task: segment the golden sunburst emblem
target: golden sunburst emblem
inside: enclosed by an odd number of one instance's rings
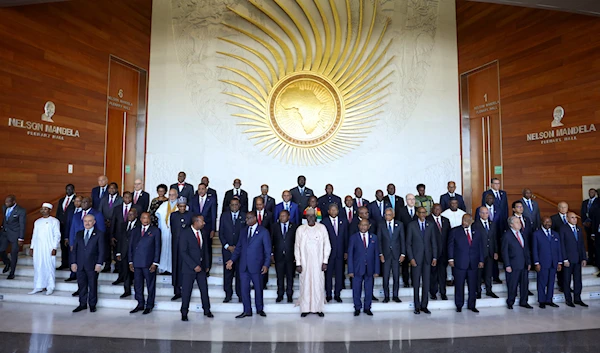
[[[239,89],[241,93],[223,92],[241,101],[229,104],[247,111],[233,115],[245,120],[239,124],[249,127],[245,131],[269,154],[295,164],[316,164],[327,163],[359,146],[371,127],[386,95],[382,93],[391,83],[385,83],[393,71],[378,79],[394,58],[383,61],[392,41],[380,49],[385,33],[390,21],[387,17],[376,36],[377,1],[373,1],[372,11],[367,10],[363,0],[359,0],[357,15],[351,10],[350,0],[345,1],[345,9],[340,12],[333,0],[286,0],[267,1],[273,5],[268,9],[254,0],[248,0],[251,5],[269,18],[268,25],[260,22],[255,17],[228,6],[229,10],[242,19],[244,24],[259,29],[258,34],[239,26],[223,22],[226,27],[241,33],[248,41],[241,42],[222,37],[218,38],[251,55],[239,55],[222,52],[218,53],[244,63],[249,71],[227,66],[218,66],[242,77],[246,81],[220,80]]]

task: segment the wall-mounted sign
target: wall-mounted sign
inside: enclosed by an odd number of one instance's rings
[[[133,104],[130,102],[126,100],[122,99],[124,95],[124,93],[123,89],[119,89],[117,93],[118,97],[114,97],[110,95],[108,97],[108,104],[110,107],[131,111]]]
[[[546,144],[577,140],[578,135],[596,132],[597,130],[595,124],[588,124],[568,127],[564,127],[562,120],[565,114],[564,110],[560,105],[553,110],[553,119],[550,126],[554,129],[526,134],[527,141],[540,141],[541,144]]]
[[[58,140],[63,140],[66,138],[79,138],[81,133],[76,129],[48,124],[9,117],[8,120],[8,127],[20,128],[25,130],[28,136],[57,139]],[[47,101],[44,107],[44,112],[41,116],[42,121],[50,123],[54,123],[53,117],[55,113],[56,108],[54,103],[50,101]]]

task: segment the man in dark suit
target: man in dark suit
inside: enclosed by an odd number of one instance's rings
[[[442,212],[450,208],[450,199],[454,198],[459,202],[458,208],[466,212],[466,207],[463,196],[455,192],[456,190],[456,183],[453,181],[449,181],[447,184],[447,188],[448,192],[440,196],[440,205],[442,209]]]
[[[233,280],[235,276],[235,293],[241,301],[241,291],[240,276],[238,266],[234,266],[229,270],[226,265],[227,261],[230,260],[239,240],[240,232],[245,226],[246,213],[240,211],[240,201],[237,199],[232,199],[229,204],[228,211],[222,213],[220,217],[219,236],[222,246],[222,251],[224,270],[224,276],[223,274],[225,296],[224,303],[230,302],[233,294]]]
[[[492,290],[492,282],[494,261],[498,261],[497,235],[495,226],[489,219],[489,212],[488,207],[483,207],[478,208],[479,216],[472,226],[472,229],[480,234],[482,239],[484,256],[484,265],[483,269],[479,269],[479,273],[478,278],[485,283],[486,295],[493,298],[499,298]],[[477,299],[481,299],[481,286],[477,285]]]
[[[283,300],[284,291],[287,295],[287,302],[292,304],[295,263],[294,253],[295,237],[295,233],[299,225],[289,222],[290,215],[288,211],[284,210],[279,213],[279,220],[271,225],[272,251],[276,270],[277,280],[277,304]]]
[[[161,246],[161,232],[159,228],[151,225],[150,214],[145,212],[140,216],[141,227],[135,228],[132,231],[129,250],[129,263],[130,271],[134,272],[134,280],[135,298],[139,304],[129,313],[135,313],[142,310],[144,315],[151,313],[155,303],[156,285],[156,271],[159,265]],[[147,302],[144,297],[144,280],[146,283],[146,287],[148,294]]]
[[[413,194],[406,194],[406,205],[400,209],[400,215],[396,214],[396,219],[399,219],[402,223],[404,227],[405,235],[408,235],[408,225],[412,222],[418,219],[417,213],[417,209],[415,207],[416,199]],[[404,286],[404,288],[409,288],[410,274],[410,259],[408,259],[401,264],[402,270],[402,275]]]
[[[348,222],[348,224],[350,224],[356,216],[356,213],[359,207],[355,207],[354,204],[355,200],[349,195],[347,195],[344,200],[344,207],[340,210],[341,216],[345,216],[345,217]]]
[[[203,215],[204,224],[204,233],[210,237],[206,239],[208,243],[212,244],[212,240],[216,233],[218,201],[216,192],[210,193],[209,190],[208,185],[203,182],[198,185],[197,192],[192,200],[188,200],[189,208],[193,216],[194,215]],[[209,261],[212,265],[213,254],[212,251],[209,251]]]
[[[292,201],[292,195],[290,191],[284,190],[282,193],[282,197],[283,201],[276,205],[274,215],[274,222],[279,218],[279,213],[283,210],[287,210],[290,215],[290,222],[296,224],[301,224],[302,218],[302,213],[304,209],[300,210],[299,205]]]
[[[387,188],[388,195],[384,199],[385,209],[390,207],[393,209],[396,216],[396,220],[400,220],[400,210],[404,207],[405,203],[403,198],[395,194],[396,189],[394,184],[390,183]]]
[[[340,295],[345,277],[344,274],[345,267],[344,262],[347,258],[348,240],[348,224],[345,217],[339,217],[339,211],[337,203],[332,203],[328,205],[328,216],[324,216],[321,222],[326,228],[328,233],[331,246],[331,251],[329,257],[327,269],[325,272],[325,285],[326,301],[330,302],[332,298],[332,290],[336,302],[342,302]],[[335,288],[333,288],[333,281],[335,277]]]
[[[8,195],[3,206],[3,214],[4,216],[0,230],[0,256],[5,265],[3,273],[10,272],[7,279],[14,279],[14,275],[18,258],[19,249],[23,244],[25,236],[26,222],[26,210],[16,203],[16,197],[13,195]],[[9,245],[11,245],[10,260],[6,252]]]
[[[542,228],[534,232],[532,247],[533,259],[537,276],[537,285],[539,308],[545,308],[546,304],[554,308],[559,306],[552,301],[554,290],[555,277],[557,271],[561,271],[563,262],[562,248],[559,233],[555,232],[551,230],[552,223],[550,217],[544,217],[542,221]]]
[[[363,206],[357,209],[357,215],[349,225],[348,228],[348,232],[349,236],[352,234],[358,233],[359,231],[359,224],[362,219],[365,219],[369,221],[369,225],[370,225],[369,231],[374,234],[373,229],[374,229],[378,228],[372,223],[369,210],[366,206]]]
[[[250,289],[250,282],[252,282],[255,292],[255,303],[257,314],[263,317],[267,317],[264,311],[263,298],[262,277],[267,271],[270,264],[270,256],[272,247],[270,237],[268,230],[257,224],[256,212],[252,211],[246,214],[246,226],[243,228],[237,244],[231,257],[226,263],[227,270],[232,270],[234,262],[238,265],[240,276],[242,300],[243,304],[243,313],[235,317],[242,318],[252,316]]]
[[[448,261],[450,266],[454,268],[455,286],[455,303],[457,312],[461,312],[464,305],[464,285],[466,280],[468,288],[468,309],[476,313],[480,312],[476,308],[476,297],[477,287],[481,285],[477,275],[479,269],[483,268],[484,262],[484,255],[482,237],[480,233],[471,227],[473,220],[471,215],[465,214],[462,218],[462,226],[456,227],[450,231],[448,243]]]
[[[533,230],[535,231],[541,227],[541,219],[539,206],[537,201],[533,200],[533,195],[530,189],[526,188],[521,192],[523,196],[521,200],[524,207],[523,212],[524,216],[528,218],[532,221],[533,225]]]
[[[385,219],[379,224],[377,238],[378,236],[379,252],[383,265],[383,277],[384,303],[388,303],[390,300],[389,279],[391,270],[393,277],[393,283],[392,300],[397,303],[402,302],[399,298],[400,274],[400,264],[405,260],[405,240],[404,227],[401,222],[394,219],[394,210],[390,207],[385,210]]]
[[[494,206],[498,208],[502,212],[503,218],[505,218],[508,214],[508,199],[507,195],[505,191],[500,189],[500,180],[497,178],[492,178],[491,181],[490,189],[483,192],[482,197],[481,205],[484,205],[486,202],[486,197],[489,193],[494,196]],[[501,232],[509,228],[505,219],[501,219],[498,220],[494,218],[492,221],[498,222],[501,230]]]
[[[590,264],[594,265],[596,262],[595,252],[593,248],[594,241],[592,227],[592,221],[591,219],[596,209],[600,208],[600,201],[598,197],[598,191],[594,188],[590,188],[588,192],[589,198],[583,201],[581,207],[581,213],[580,213],[587,240],[588,247],[589,261]]]
[[[211,244],[206,242],[206,237],[202,233],[204,226],[203,215],[194,215],[192,218],[192,225],[181,230],[178,248],[182,262],[181,266],[182,278],[182,305],[181,307],[182,321],[188,321],[189,306],[191,298],[194,282],[197,282],[200,293],[204,315],[210,318],[214,317],[210,310],[210,303],[207,280],[207,275],[211,266],[208,255],[211,250]]]
[[[338,213],[342,206],[341,198],[333,193],[334,188],[332,184],[327,184],[325,188],[326,194],[318,198],[318,206],[322,213],[322,217],[324,218],[328,216],[329,205],[333,203],[338,206]]]
[[[352,201],[352,205],[355,211],[360,207],[369,205],[370,202],[366,199],[363,198],[363,192],[361,188],[357,187],[354,192],[355,198],[353,199],[351,198],[353,202]]]
[[[569,210],[569,207],[567,203],[563,201],[559,202],[557,207],[558,209],[558,213],[551,216],[552,230],[560,234],[562,226],[568,224],[567,214]],[[566,271],[556,272],[557,279],[556,284],[557,282],[559,292],[564,292],[563,285],[564,282],[563,277]]]
[[[60,221],[61,241],[61,265],[56,269],[59,270],[69,269],[69,247],[68,243],[63,240],[68,238],[69,229],[66,227],[67,222],[67,214],[75,208],[73,201],[75,197],[75,188],[73,184],[69,184],[65,186],[66,195],[59,200],[56,210],[56,218]]]
[[[379,223],[384,220],[385,210],[386,208],[390,208],[391,206],[385,203],[382,190],[377,190],[375,194],[375,200],[368,205],[369,217],[370,222],[372,225],[370,231],[377,235],[378,227]]]
[[[501,249],[501,235],[504,234],[504,219],[508,217],[508,214],[504,214],[502,210],[496,205],[495,200],[493,193],[487,193],[486,198],[485,204],[481,206],[476,209],[476,217],[479,217],[482,209],[485,208],[488,210],[488,218],[490,222],[490,226],[493,227],[496,234],[496,249]],[[497,258],[492,266],[493,283],[498,284],[503,284],[499,277],[499,264]]]
[[[115,252],[115,259],[119,247],[118,243],[123,240],[123,237],[126,236],[128,220],[128,212],[133,209],[136,210],[136,215],[140,215],[143,212],[141,206],[132,203],[132,194],[127,191],[123,193],[122,204],[117,206],[113,207],[112,216],[110,223],[111,231],[110,230],[111,238],[111,244]],[[124,267],[120,262],[120,260],[116,260],[115,269],[119,272],[119,276],[116,281],[111,284],[116,285],[123,283],[128,271],[128,262]]]
[[[267,184],[263,184],[262,186],[261,184],[261,194],[253,199],[253,204],[251,209],[256,210],[256,200],[260,198],[263,200],[264,208],[267,211],[271,214],[273,214],[275,209],[275,199],[272,197],[268,195],[269,190],[269,186]]]
[[[596,259],[599,259],[596,263],[596,267],[600,269],[600,211],[600,207],[595,209],[591,215],[592,226],[591,224],[592,238],[593,236],[594,240],[595,247],[591,247],[590,251],[595,251]],[[600,273],[598,273],[596,277],[600,277]]]
[[[207,195],[211,197],[214,197],[217,202],[217,210],[218,208],[218,196],[217,191],[209,186],[209,179],[207,176],[203,176],[201,180],[201,183],[206,185],[207,191]]]
[[[561,250],[563,258],[563,284],[565,299],[567,306],[572,307],[576,304],[584,307],[589,306],[583,302],[581,298],[582,286],[582,267],[587,266],[587,257],[583,238],[584,234],[577,225],[577,215],[572,212],[568,212],[567,216],[568,224],[562,226],[559,234],[562,248]],[[570,286],[571,280],[573,280],[574,300],[573,299]]]
[[[69,243],[72,247],[76,240],[76,233],[84,229],[84,224],[83,220],[86,215],[90,214],[94,216],[95,222],[94,228],[100,231],[105,237],[106,226],[104,218],[101,212],[97,210],[92,208],[92,199],[89,197],[83,197],[81,201],[81,212],[75,214],[72,218],[69,236]],[[105,241],[104,249],[106,253],[106,241]]]
[[[77,277],[79,297],[79,306],[72,312],[78,312],[87,309],[89,304],[90,312],[96,312],[98,275],[104,263],[105,239],[103,232],[95,228],[96,223],[95,218],[91,213],[83,217],[84,229],[77,232],[76,236],[76,240],[73,244],[73,249],[71,253],[71,270],[77,273]]]
[[[106,232],[105,230],[106,244],[105,263],[106,265],[102,272],[110,272],[112,263],[112,251],[113,245],[111,241],[113,237],[111,221],[113,220],[113,215],[115,208],[123,203],[123,199],[118,193],[119,188],[115,182],[109,184],[108,189],[108,196],[103,198],[100,202],[99,210],[102,214],[105,220]]]
[[[258,225],[270,231],[274,218],[273,214],[265,209],[265,205],[263,199],[259,197],[254,206],[254,211],[256,212],[257,220]],[[267,273],[263,275],[263,290],[266,290],[267,288],[269,274],[267,270]],[[268,270],[271,267],[269,266]]]
[[[508,292],[507,305],[508,309],[513,309],[517,294],[517,287],[520,287],[519,306],[529,309],[534,308],[528,302],[528,272],[531,266],[529,246],[527,239],[521,232],[522,225],[518,217],[512,215],[508,220],[509,229],[504,232],[502,239],[502,254],[506,277]]]
[[[91,192],[92,205],[92,209],[99,210],[101,200],[108,195],[107,193],[108,185],[107,187],[108,182],[108,178],[104,175],[97,178],[98,186],[94,187]]]
[[[432,213],[426,217],[427,221],[434,225],[434,233],[437,243],[438,252],[436,257],[437,259],[437,266],[432,267],[430,293],[430,298],[436,301],[438,290],[442,300],[447,300],[446,289],[446,279],[447,275],[446,271],[448,264],[448,236],[451,228],[449,220],[445,217],[441,216],[442,209],[440,204],[434,204],[432,208]]]
[[[412,270],[412,279],[414,290],[414,314],[420,314],[421,311],[427,314],[431,312],[427,309],[428,301],[428,295],[430,283],[431,267],[437,265],[437,261],[436,257],[438,253],[436,238],[434,232],[434,225],[426,220],[427,210],[423,207],[417,208],[417,220],[411,222],[408,226],[407,238],[406,240],[407,254]],[[419,295],[419,289],[422,278],[423,285],[421,297]]]
[[[525,217],[523,213],[524,209],[523,203],[520,199],[512,203],[512,207],[513,215],[517,217],[521,223],[521,232],[527,239],[528,244],[532,244],[533,226],[531,219]]]
[[[71,249],[73,244],[70,241],[70,232],[73,221],[73,219],[77,217],[81,219],[82,206],[81,206],[83,197],[78,195],[74,197],[72,202],[75,208],[68,210],[66,217],[66,233],[61,240],[61,243],[67,245],[67,254],[70,256]],[[76,273],[70,270],[70,266],[69,265],[70,277],[64,280],[67,282],[76,281]],[[70,257],[68,263],[66,264],[70,264]]]
[[[171,232],[172,266],[171,279],[172,285],[174,288],[174,296],[170,299],[174,301],[182,297],[182,290],[183,280],[181,266],[182,268],[182,260],[181,255],[178,250],[182,232],[192,224],[192,212],[187,210],[187,200],[183,197],[179,197],[177,203],[178,212],[171,213],[169,221]],[[202,233],[205,237],[204,241],[207,245],[211,243],[209,235],[204,230]],[[211,258],[208,256],[207,260]]]
[[[116,254],[116,258],[121,267],[120,270],[120,275],[123,275],[122,279],[124,288],[124,292],[119,298],[126,298],[131,296],[131,289],[133,277],[133,274],[129,267],[129,247],[131,239],[131,235],[134,229],[141,226],[138,217],[139,213],[137,208],[131,208],[127,214],[127,220],[123,225],[124,228],[120,231],[119,241],[117,243]]]
[[[369,229],[370,225],[368,219],[362,219],[359,224],[359,232],[350,236],[348,248],[348,273],[349,277],[353,278],[352,286],[354,306],[354,316],[360,315],[361,307],[366,315],[373,316],[371,309],[374,278],[379,276],[380,268],[380,255],[377,235],[370,232]],[[361,300],[361,295],[363,288],[364,283],[364,296],[365,294],[364,306]]]
[[[178,181],[177,183],[171,184],[169,189],[173,189],[177,190],[178,194],[178,197],[182,197],[180,196],[186,197],[187,200],[191,200],[193,197],[194,193],[194,189],[192,185],[186,182],[185,183],[186,177],[186,173],[182,171],[178,173]]]
[[[297,182],[298,186],[295,187],[290,190],[291,196],[291,201],[297,204],[302,213],[308,206],[308,201],[311,196],[315,196],[313,190],[307,187],[306,186],[306,178],[302,175],[297,178]],[[294,219],[293,214],[290,215],[291,222],[296,223],[293,219]],[[276,212],[276,217],[278,216]]]
[[[248,195],[246,191],[241,189],[242,184],[240,179],[234,179],[233,184],[233,189],[227,191],[225,194],[222,212],[227,212],[230,202],[233,198],[237,198],[240,202],[240,210],[245,213],[248,212]]]
[[[149,208],[150,202],[150,194],[143,190],[143,181],[140,179],[136,179],[134,182],[134,189],[132,193],[132,199],[134,204],[139,206],[142,212],[147,212]]]

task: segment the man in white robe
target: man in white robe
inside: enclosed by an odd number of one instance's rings
[[[156,212],[156,216],[158,219],[158,225],[161,232],[161,250],[159,270],[159,274],[164,275],[170,275],[172,271],[172,251],[178,251],[172,249],[171,240],[170,217],[171,213],[177,212],[177,205],[178,193],[177,189],[170,189],[169,192],[168,200],[162,204]]]
[[[331,249],[330,241],[326,227],[322,224],[316,222],[316,214],[314,208],[308,208],[306,214],[307,224],[299,227],[296,232],[295,249],[294,253],[296,262],[296,269],[300,274],[300,296],[297,305],[300,305],[301,317],[305,317],[310,313],[316,313],[320,318],[324,316],[325,295],[324,286],[325,282],[324,273],[327,269],[327,265]]]
[[[34,294],[42,291],[46,288],[46,295],[50,295],[54,292],[55,284],[56,254],[59,246],[61,237],[60,228],[60,222],[49,214],[53,206],[49,203],[43,203],[40,212],[42,217],[34,222],[33,232],[30,249],[31,255],[33,256],[34,278],[33,290],[28,294]]]

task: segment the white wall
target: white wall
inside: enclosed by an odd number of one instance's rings
[[[367,198],[372,199],[376,189],[384,189],[390,181],[396,184],[398,194],[414,193],[416,184],[422,182],[427,185],[427,193],[436,199],[444,192],[447,180],[456,180],[460,191],[461,176],[455,0],[393,0],[381,1],[380,13],[393,19],[385,39],[395,38],[387,56],[396,55],[385,111],[359,148],[330,164],[308,167],[286,164],[264,153],[242,133],[243,127],[236,125],[241,120],[230,115],[241,110],[225,105],[233,99],[221,93],[232,88],[217,80],[234,77],[230,72],[216,68],[226,60],[216,50],[231,51],[232,46],[218,40],[219,36],[237,37],[220,23],[225,17],[229,23],[235,19],[226,8],[226,4],[244,9],[247,5],[234,0],[153,0],[146,171],[146,188],[152,193],[158,183],[173,184],[180,169],[187,172],[189,182],[196,186],[204,174],[210,177],[212,186],[222,196],[235,178],[240,178],[251,197],[257,195],[261,184],[266,183],[271,186],[271,194],[279,200],[283,189],[295,186],[297,174],[307,175],[307,185],[322,195],[325,183],[332,183],[339,197],[351,194],[356,186],[361,186]]]

